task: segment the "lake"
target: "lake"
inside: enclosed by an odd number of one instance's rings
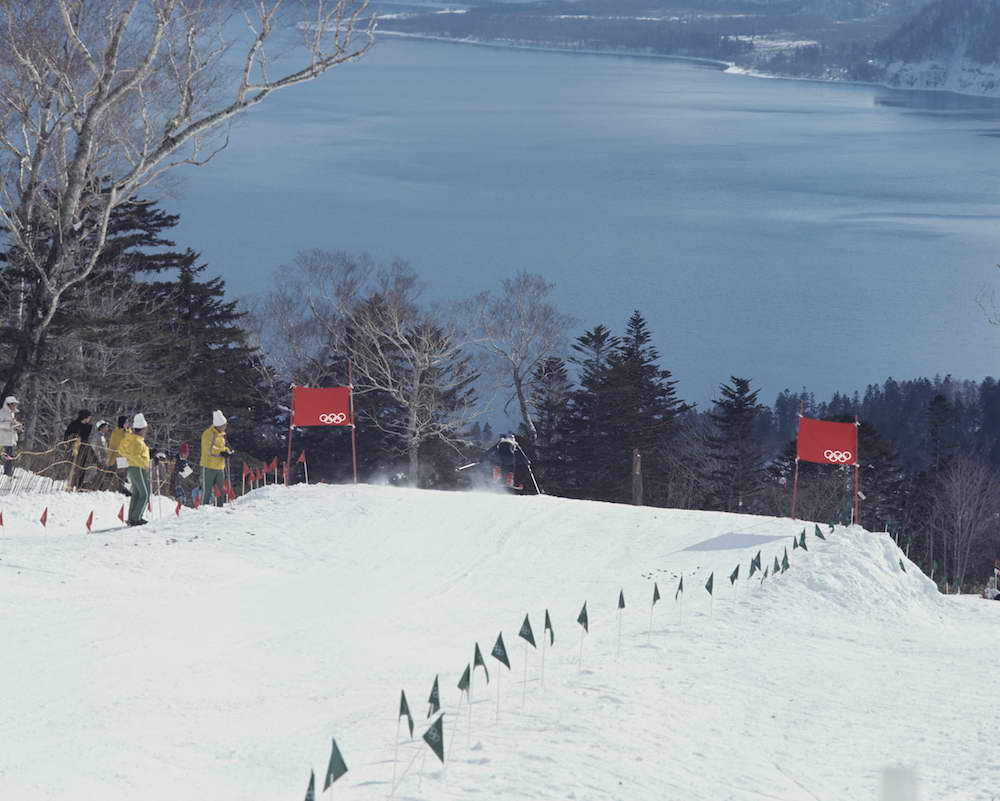
[[[177,241],[202,252],[211,272],[224,276],[232,296],[263,290],[277,267],[305,248],[364,250],[379,259],[404,258],[423,276],[432,298],[466,297],[524,269],[557,283],[557,304],[580,321],[578,332],[602,322],[619,332],[632,309],[642,310],[683,398],[704,403],[730,375],[750,376],[768,403],[784,387],[807,387],[821,397],[881,380],[949,372],[965,379],[995,374],[1000,330],[987,324],[976,297],[1000,278],[1000,102],[949,95],[899,92],[868,86],[763,79],[725,74],[712,67],[669,60],[528,51],[384,38],[363,61],[337,69],[317,81],[272,97],[238,124],[229,147],[206,167],[185,170],[179,196],[163,204],[182,216]]]

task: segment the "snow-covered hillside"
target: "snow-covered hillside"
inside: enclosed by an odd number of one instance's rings
[[[121,498],[88,494],[0,500],[0,634],[5,649],[0,664],[0,798],[174,801],[302,798],[312,768],[322,777],[334,736],[351,770],[334,785],[330,798],[376,799],[389,794],[400,689],[405,689],[422,734],[431,682],[440,674],[449,762],[444,772],[429,751],[403,733],[397,775],[410,766],[395,796],[412,799],[788,799],[875,799],[884,767],[900,761],[918,767],[927,799],[991,799],[1000,783],[993,710],[1000,690],[995,661],[1000,604],[942,597],[886,536],[839,528],[824,542],[807,529],[808,552],[790,547],[803,525],[789,520],[472,493],[441,493],[388,488],[312,486],[262,489],[225,510],[184,511],[178,520],[165,502],[162,519],[140,530],[84,532],[84,520],[94,507],[96,529],[112,526]],[[546,608],[556,629],[541,685],[541,653],[529,648],[526,693],[519,626],[529,612],[539,646]],[[493,681],[476,672],[471,721],[455,684],[479,641]],[[767,566],[788,547],[791,568],[775,578],[744,580],[752,556],[760,550]],[[501,668],[488,652],[502,629],[514,669]],[[586,600],[592,629],[581,648],[577,614]],[[625,597],[619,657],[617,603],[620,589]],[[663,595],[649,620],[654,579]],[[703,585],[714,570],[714,606]],[[683,572],[683,605],[673,598]],[[735,591],[727,576],[741,564]],[[47,502],[49,526],[36,522]]]

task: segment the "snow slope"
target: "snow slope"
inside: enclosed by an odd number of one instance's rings
[[[0,799],[228,801],[303,797],[311,768],[322,776],[333,735],[351,771],[333,786],[330,798],[384,798],[389,793],[400,688],[406,690],[421,734],[432,680],[440,673],[450,763],[444,772],[428,749],[400,738],[397,797],[412,799],[783,799],[875,799],[884,767],[900,761],[918,767],[926,799],[991,799],[1000,783],[993,718],[1000,687],[995,656],[1000,604],[943,598],[886,536],[839,528],[825,543],[808,534],[808,552],[789,549],[802,524],[788,520],[476,493],[443,493],[368,486],[261,489],[226,510],[185,511],[178,520],[165,502],[162,519],[142,529],[84,534],[84,519],[95,508],[95,527],[114,524],[120,496],[70,495],[0,500],[5,525],[0,531],[0,683]],[[543,688],[539,652],[530,651],[525,695],[520,623],[528,611],[540,646],[544,609],[551,611],[557,641],[547,655]],[[485,688],[480,670],[473,689],[472,727],[455,685],[477,640],[484,650],[493,682]],[[758,548],[768,564],[788,546],[791,570],[765,582],[739,580],[735,597],[727,576],[738,562],[742,577]],[[502,629],[514,669],[500,668],[488,652]],[[592,627],[581,652],[577,613],[586,599]],[[616,608],[620,588],[626,600],[619,653]],[[653,579],[662,593],[648,634]],[[673,597],[681,570],[686,591],[681,605]],[[36,521],[44,502],[50,506],[46,530]],[[715,604],[702,586],[713,569]]]

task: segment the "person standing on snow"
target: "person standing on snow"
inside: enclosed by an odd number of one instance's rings
[[[7,396],[0,411],[0,449],[2,449],[3,475],[12,477],[14,470],[14,457],[19,433],[24,426],[16,419],[18,400],[13,396]]]
[[[202,469],[202,503],[209,504],[213,502],[213,494],[217,488],[218,493],[216,505],[222,507],[225,502],[225,479],[226,457],[233,455],[226,442],[226,433],[227,419],[221,410],[214,410],[212,424],[202,433],[200,462]]]
[[[150,451],[145,439],[148,429],[146,421],[142,413],[137,413],[133,419],[131,432],[126,433],[119,444],[118,452],[127,462],[127,472],[131,487],[131,498],[127,521],[128,526],[138,526],[148,523],[143,517],[150,499]]]
[[[525,472],[529,463],[512,432],[502,436],[484,455],[484,462],[492,467],[492,476],[494,481],[504,485],[513,490],[521,491],[524,487]]]
[[[107,458],[106,463],[109,470],[114,471],[118,491],[129,497],[130,493],[125,487],[124,474],[124,468],[119,467],[117,461],[120,455],[119,450],[120,444],[125,435],[129,432],[127,415],[122,415],[117,418],[117,426],[110,434],[107,445]]]
[[[67,427],[64,434],[64,441],[70,446],[71,466],[68,487],[82,489],[85,476],[84,468],[89,460],[90,450],[90,441],[92,430],[90,410],[81,409],[76,418]]]

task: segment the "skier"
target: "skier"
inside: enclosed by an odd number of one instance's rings
[[[18,402],[15,396],[7,396],[4,401],[3,406],[0,410],[0,449],[2,449],[3,472],[4,476],[13,476],[14,470],[14,456],[19,434],[23,427],[16,417]]]
[[[484,462],[491,467],[493,481],[502,485],[515,492],[524,492],[525,478],[530,478],[530,463],[518,443],[514,433],[506,433],[484,454]]]
[[[148,523],[143,517],[150,499],[150,451],[145,439],[148,429],[143,413],[137,413],[132,422],[132,430],[123,437],[119,445],[119,453],[127,462],[127,470],[131,488],[131,498],[127,522],[128,526],[138,526]]]
[[[182,503],[187,503],[188,499],[187,494],[187,490],[182,480],[189,475],[192,471],[189,465],[189,446],[187,442],[183,442],[180,446],[171,475],[171,493],[174,499]]]
[[[217,487],[217,506],[223,506],[225,502],[225,479],[226,458],[232,454],[227,445],[226,436],[227,419],[221,410],[214,410],[212,424],[203,433],[201,439],[201,454],[200,461],[202,469],[201,497],[203,503],[212,503],[213,495]]]

